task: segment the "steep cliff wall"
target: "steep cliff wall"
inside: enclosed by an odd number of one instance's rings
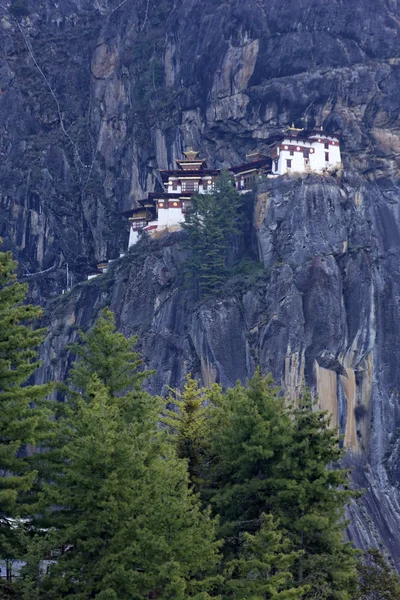
[[[168,385],[179,386],[189,371],[207,383],[216,380],[227,386],[251,374],[258,363],[294,396],[305,382],[319,392],[321,404],[330,410],[344,435],[355,482],[369,490],[361,502],[353,507],[350,534],[363,546],[382,540],[393,556],[400,556],[399,370],[400,226],[399,150],[400,8],[396,0],[331,0],[259,0],[219,2],[214,0],[118,0],[0,1],[0,157],[0,234],[21,262],[21,276],[31,282],[31,297],[48,305],[51,330],[43,350],[44,365],[38,377],[64,377],[70,359],[64,345],[75,337],[78,326],[89,327],[101,305],[109,304],[116,312],[119,328],[127,335],[138,333],[146,361],[158,371],[149,386],[159,393]],[[179,234],[140,246],[116,263],[107,275],[75,287],[69,294],[57,297],[66,284],[66,265],[74,282],[83,280],[89,266],[100,259],[117,257],[127,244],[127,225],[118,214],[159,184],[158,168],[170,167],[186,145],[195,145],[215,168],[242,161],[247,150],[264,149],[266,137],[293,122],[307,126],[322,125],[328,131],[338,130],[342,133],[343,170],[330,176],[289,176],[266,182],[260,187],[255,214],[255,236],[264,270],[256,277],[231,281],[221,297],[196,306],[180,285],[179,265],[182,260]]]

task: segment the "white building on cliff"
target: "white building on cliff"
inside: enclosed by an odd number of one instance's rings
[[[276,177],[289,174],[304,173],[324,173],[341,167],[340,136],[325,133],[322,129],[310,130],[298,129],[293,126],[280,133],[269,138],[266,142],[269,151],[265,154],[257,152],[247,155],[245,163],[228,169],[233,175],[236,189],[241,193],[252,190],[262,177]],[[137,243],[140,231],[147,231],[151,236],[161,231],[173,231],[179,229],[191,204],[191,198],[194,193],[207,194],[213,190],[215,179],[220,175],[220,170],[208,168],[205,159],[197,157],[199,153],[191,149],[184,153],[184,158],[176,161],[178,167],[173,170],[164,170],[160,172],[164,189],[159,192],[150,193],[147,198],[137,201],[137,207],[123,214],[130,219],[131,225],[129,247]]]
[[[272,175],[283,175],[289,173],[298,173],[313,172],[320,173],[341,167],[340,137],[334,135],[330,135],[323,132],[323,130],[316,130],[306,131],[302,129],[297,129],[292,126],[284,132],[270,138],[270,155],[272,159]]]

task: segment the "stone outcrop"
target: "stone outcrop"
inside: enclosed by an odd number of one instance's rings
[[[0,28],[0,236],[20,261],[21,278],[30,282],[30,297],[47,305],[50,332],[43,349],[44,364],[37,378],[64,378],[71,359],[64,346],[76,337],[78,327],[89,327],[102,305],[110,304],[125,335],[137,334],[147,364],[157,371],[148,384],[152,391],[163,393],[168,385],[179,386],[189,371],[206,383],[218,381],[225,387],[252,374],[257,363],[294,397],[305,383],[313,388],[343,434],[355,483],[368,491],[352,508],[350,534],[362,547],[381,542],[396,559],[400,554],[399,374],[400,222],[399,150],[400,8],[391,0],[331,0],[256,0],[223,2],[191,0],[60,0],[57,4],[43,0],[0,0]],[[180,234],[142,244],[114,263],[107,275],[82,283],[60,297],[60,291],[83,279],[90,266],[105,258],[116,258],[127,246],[127,225],[119,214],[160,184],[158,169],[172,167],[184,148],[193,144],[216,169],[242,162],[247,151],[265,149],[265,140],[294,121],[297,126],[319,126],[342,133],[343,170],[322,176],[290,176],[264,182],[259,189],[254,221],[254,244],[264,268],[257,276],[233,280],[219,297],[195,306],[180,281]]]

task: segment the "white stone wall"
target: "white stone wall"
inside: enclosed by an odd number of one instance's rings
[[[139,235],[139,231],[138,230],[134,230],[131,226],[130,230],[129,241],[128,246],[129,248],[135,244],[138,240]]]
[[[272,173],[276,175],[282,175],[287,173],[322,172],[327,169],[340,166],[341,162],[340,145],[337,138],[321,134],[321,136],[313,138],[307,141],[299,141],[297,144],[295,140],[288,138],[284,139],[277,145],[278,157],[278,165],[273,159]],[[304,149],[308,150],[308,159],[304,154]],[[291,167],[288,166],[288,161],[291,161]],[[324,146],[328,143],[328,147]]]
[[[168,227],[173,227],[183,222],[184,220],[184,216],[182,212],[182,208],[180,206],[176,208],[170,207],[165,211],[168,213]]]

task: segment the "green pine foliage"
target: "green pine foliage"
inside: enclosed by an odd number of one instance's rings
[[[162,420],[167,426],[172,439],[175,444],[178,457],[187,459],[190,477],[195,490],[199,490],[202,484],[206,467],[205,460],[207,455],[209,432],[207,421],[208,410],[204,403],[207,398],[207,392],[199,387],[197,382],[188,375],[182,392],[172,389],[166,403],[174,409],[166,409],[166,415]]]
[[[258,371],[246,388],[239,384],[223,393],[217,385],[210,392],[212,407],[210,423],[210,466],[205,497],[210,499],[221,520],[221,532],[226,541],[226,551],[228,555],[235,552],[239,535],[244,531],[257,531],[260,525],[260,515],[264,513],[269,514],[271,508],[268,504],[274,493],[272,475],[283,458],[291,438],[291,421],[283,398],[279,397],[279,390],[272,385],[272,380],[263,378]]]
[[[193,291],[197,299],[203,299],[221,289],[229,274],[227,266],[227,254],[230,242],[238,227],[239,211],[241,203],[240,195],[235,189],[232,178],[229,174],[224,173],[216,180],[214,192],[207,194],[197,194],[193,196],[191,209],[185,216],[185,222],[181,225],[188,235],[185,241],[185,247],[188,251],[188,257],[184,265],[185,276],[187,284]]]
[[[346,505],[355,494],[349,489],[348,473],[345,469],[339,468],[339,462],[344,453],[339,446],[338,432],[330,427],[330,418],[325,411],[318,410],[312,401],[309,392],[304,392],[298,406],[292,408],[290,412],[292,420],[291,437],[290,443],[274,475],[276,479],[271,507],[273,514],[279,517],[283,526],[290,534],[296,548],[303,551],[295,566],[295,580],[301,584],[305,583],[311,587],[310,597],[318,591],[319,597],[340,600],[350,599],[356,583],[356,556],[352,544],[344,542],[343,537],[345,525],[344,514]]]
[[[73,386],[81,391],[86,389],[94,373],[108,390],[111,395],[118,395],[129,389],[141,390],[143,382],[151,373],[141,370],[143,362],[140,353],[136,352],[137,337],[128,339],[116,331],[114,314],[106,307],[91,330],[86,333],[80,332],[80,341],[72,345],[71,349],[76,355],[77,359],[70,373],[70,381]]]
[[[357,592],[355,597],[359,600],[400,600],[400,579],[398,573],[392,569],[380,552],[376,548],[372,548],[365,552],[357,567],[359,579]]]
[[[16,525],[11,525],[10,519],[22,516],[25,510],[24,504],[32,490],[37,474],[32,468],[25,446],[38,444],[49,427],[48,414],[44,399],[52,389],[52,385],[28,385],[29,378],[41,364],[37,359],[38,347],[44,336],[44,330],[34,329],[31,324],[40,317],[42,312],[40,308],[24,303],[28,287],[17,282],[15,273],[16,263],[9,252],[0,252],[0,474],[0,558],[17,551],[10,540],[16,537]]]
[[[219,545],[215,537],[215,523],[208,510],[201,510],[198,498],[191,491],[186,461],[179,458],[158,424],[161,409],[160,400],[146,393],[141,387],[145,374],[135,372],[141,361],[131,349],[131,343],[115,332],[112,314],[108,311],[102,315],[90,334],[85,334],[77,363],[71,373],[72,400],[64,405],[57,418],[58,433],[52,452],[47,453],[47,460],[52,461],[51,481],[45,485],[42,495],[42,512],[47,523],[47,534],[39,533],[31,545],[24,580],[21,585],[23,597],[32,597],[44,600],[102,598],[125,600],[143,599],[154,595],[159,598],[207,600],[218,580],[215,574]],[[54,557],[54,561],[45,577],[38,568],[46,556]]]
[[[353,594],[356,578],[354,549],[343,540],[345,524],[342,513],[352,493],[347,488],[347,471],[330,466],[341,458],[337,433],[329,428],[329,420],[324,412],[316,410],[306,394],[298,408],[287,408],[279,390],[273,386],[271,381],[256,373],[246,388],[237,383],[235,388],[224,393],[216,388],[210,397],[214,407],[210,421],[210,468],[208,485],[203,492],[204,498],[210,500],[221,521],[220,535],[225,539],[224,553],[227,560],[237,557],[242,532],[256,533],[260,528],[260,518],[263,513],[272,515],[279,520],[281,528],[290,541],[290,550],[300,554],[291,566],[294,584],[300,588],[307,587],[304,598],[322,598],[332,600],[349,600]]]
[[[244,533],[241,541],[238,557],[228,562],[225,571],[226,580],[224,598],[238,600],[294,600],[299,600],[304,597],[306,587],[294,587],[293,578],[290,570],[301,553],[290,551],[290,540],[282,531],[271,515],[263,515],[261,517],[261,525],[259,530],[253,535],[249,533]]]
[[[143,600],[150,597],[162,600],[313,600],[383,600],[400,598],[399,578],[376,550],[369,551],[360,563],[351,544],[344,541],[344,509],[354,495],[348,486],[348,473],[339,466],[342,455],[337,431],[331,428],[328,415],[317,408],[306,391],[295,406],[288,406],[281,390],[258,371],[247,384],[223,391],[217,384],[205,391],[189,376],[182,391],[172,391],[166,402],[147,393],[142,386],[151,372],[145,370],[140,354],[135,350],[136,338],[127,339],[117,332],[113,313],[104,309],[94,327],[72,346],[77,358],[64,389],[66,402],[52,404],[52,420],[44,397],[52,386],[29,386],[29,378],[38,366],[37,347],[44,333],[26,324],[40,316],[40,309],[24,304],[26,289],[14,280],[15,265],[9,253],[0,253],[0,466],[4,475],[0,480],[0,558],[21,558],[24,551],[26,563],[22,578],[12,586],[0,586],[0,594],[24,600]],[[205,252],[210,273],[191,262],[199,296],[214,292],[223,282],[227,244],[235,229],[236,209],[232,208],[230,226],[217,226],[218,209],[204,209],[203,215],[191,213],[200,228],[214,210],[215,239],[223,253]],[[223,177],[214,195],[223,203],[234,190],[228,180]],[[43,445],[46,450],[27,458],[19,452],[26,444]],[[30,509],[28,528],[17,519]],[[189,260],[195,260],[203,240],[199,241]]]

